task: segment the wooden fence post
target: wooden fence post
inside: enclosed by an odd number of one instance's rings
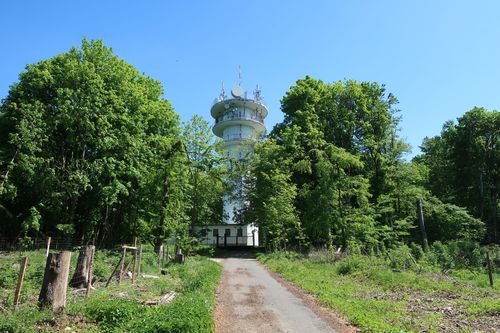
[[[136,283],[135,282],[136,267],[137,261],[137,248],[136,248],[133,253],[133,258],[132,275],[132,284]]]
[[[162,270],[161,269],[161,264],[163,249],[163,244],[161,244],[159,248],[158,255],[158,271]]]
[[[15,308],[17,307],[19,303],[20,295],[25,274],[27,263],[27,258],[28,260],[27,256],[23,257],[18,278],[18,280],[15,292],[14,302],[14,306]]]
[[[86,289],[86,296],[88,296],[90,292],[92,286],[93,274],[94,266],[95,246],[92,246],[91,255],[89,260],[88,275],[87,274],[88,278]]]
[[[126,254],[127,249],[124,247],[123,246],[122,255],[123,260],[121,262],[119,274],[118,279],[118,284],[122,283],[121,282],[122,276],[124,269]]]
[[[122,251],[122,254],[120,258],[120,260],[114,269],[107,281],[105,285],[105,287],[107,287],[115,274],[119,267],[121,266],[125,259],[124,253]]]
[[[169,256],[169,250],[168,241],[167,239],[165,247],[166,257],[166,262],[168,263],[170,261]]]
[[[51,243],[51,238],[50,235],[47,239],[46,252],[46,257],[48,257]]]
[[[51,307],[52,311],[57,313],[63,311],[66,306],[66,293],[70,266],[71,252],[67,251],[63,251],[59,253],[50,253],[47,259],[44,277],[39,297],[39,302],[40,306],[47,306]]]
[[[138,266],[138,275],[142,274],[141,273],[141,268],[142,252],[142,242],[139,247],[139,251]]]
[[[486,251],[486,255],[488,271],[490,287],[493,288],[494,284],[493,277],[493,271],[489,254],[489,251]]]

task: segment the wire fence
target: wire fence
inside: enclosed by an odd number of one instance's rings
[[[28,240],[16,239],[10,239],[6,237],[0,237],[0,251],[6,252],[25,251],[31,251],[43,249],[49,245],[50,249],[55,250],[72,250],[80,246],[84,245],[81,239],[72,238],[64,237],[40,237]]]

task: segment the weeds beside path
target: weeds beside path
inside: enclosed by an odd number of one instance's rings
[[[278,253],[259,256],[259,260],[269,268],[313,295],[322,303],[338,311],[349,319],[350,323],[355,325],[365,332],[500,332],[500,294],[488,288],[473,285],[464,281],[435,272],[419,273],[411,271],[394,271],[383,265],[382,261],[372,257],[354,256],[333,263],[317,262],[295,254]]]
[[[17,276],[19,254],[0,255],[0,268],[4,273],[0,279],[1,304],[0,313],[0,332],[32,333],[41,332],[214,332],[213,312],[215,304],[215,294],[222,271],[222,266],[203,257],[189,257],[184,264],[171,264],[167,267],[169,274],[159,276],[156,264],[157,260],[154,255],[143,257],[143,272],[157,276],[157,278],[139,278],[133,286],[128,278],[119,285],[112,283],[107,289],[102,286],[116,263],[117,253],[103,251],[96,253],[95,274],[99,280],[94,284],[96,288],[87,299],[81,294],[68,289],[68,307],[65,314],[56,316],[49,311],[38,309],[37,300],[45,259],[44,251],[34,251],[23,254],[29,256],[29,267],[22,296],[22,303],[16,312],[12,310],[12,296]],[[177,296],[170,304],[154,305],[145,305],[146,301],[158,299],[173,290]]]

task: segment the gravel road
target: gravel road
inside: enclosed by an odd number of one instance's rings
[[[269,333],[267,332],[311,333],[315,332],[322,333],[341,332],[332,328],[329,322],[321,318],[300,298],[286,288],[283,284],[279,282],[263,267],[255,259],[233,258],[229,258],[218,261],[225,267],[218,293],[218,303],[215,316],[217,333],[248,332]]]

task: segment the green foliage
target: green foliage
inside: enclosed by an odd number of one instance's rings
[[[486,224],[487,230],[486,239],[490,241],[498,241],[497,237],[499,233],[498,184],[500,165],[500,146],[498,142],[500,135],[500,113],[494,110],[489,112],[483,108],[475,107],[459,118],[457,123],[450,121],[445,124],[440,135],[432,138],[425,138],[422,147],[423,154],[415,159],[429,166],[429,179],[428,186],[439,199],[468,209],[474,217],[481,219]]]
[[[249,163],[249,175],[246,179],[247,206],[243,208],[244,219],[257,223],[263,235],[262,241],[270,249],[285,249],[291,246],[301,249],[310,244],[316,247],[349,248],[350,253],[367,253],[382,248],[392,248],[404,243],[420,242],[415,203],[417,198],[424,198],[424,215],[429,241],[471,240],[475,241],[483,239],[486,227],[481,220],[472,216],[464,207],[473,207],[463,200],[471,195],[459,195],[452,182],[462,184],[464,180],[456,172],[460,170],[469,172],[473,169],[480,173],[463,174],[475,187],[480,179],[482,197],[480,217],[490,216],[489,229],[494,225],[497,217],[495,172],[499,169],[496,151],[498,135],[497,112],[489,113],[481,109],[475,109],[460,119],[458,126],[448,123],[445,127],[442,136],[424,143],[424,155],[411,162],[404,161],[402,157],[409,147],[398,137],[397,99],[376,83],[348,81],[329,84],[306,76],[290,89],[282,100],[283,122],[276,125],[266,143],[255,146],[255,159]],[[460,157],[465,154],[471,157],[469,165]],[[486,201],[492,204],[486,214]],[[470,133],[475,133],[481,137],[476,140]],[[454,140],[462,143],[460,148]],[[435,184],[428,186],[435,179]]]
[[[162,306],[145,312],[141,319],[132,321],[127,326],[124,332],[164,332],[181,333],[214,332],[214,327],[212,313],[213,305],[207,302],[207,298],[199,293],[195,292],[191,294],[175,300],[167,306]]]
[[[433,197],[429,197],[424,203],[424,214],[427,233],[431,241],[435,240],[446,241],[461,239],[466,240],[478,241],[482,239],[485,233],[485,226],[482,221],[471,216],[466,209],[450,204],[446,204]]]
[[[392,269],[396,269],[405,270],[412,268],[416,268],[418,265],[416,260],[412,253],[412,249],[406,245],[402,245],[390,250],[386,254],[389,260],[389,265]]]
[[[214,295],[217,288],[222,268],[217,264],[206,259],[199,258],[195,259],[189,259],[185,265],[177,265],[172,267],[172,276],[179,278],[182,282],[178,291],[181,295],[175,299],[172,303],[154,308],[146,309],[140,319],[130,321],[126,327],[126,331],[141,332],[190,332],[194,333],[199,332],[214,332],[213,313],[215,302]]]
[[[335,246],[350,247],[351,252],[374,248],[380,240],[385,226],[380,225],[379,215],[375,213],[373,203],[389,190],[389,171],[397,164],[406,147],[396,136],[398,119],[395,115],[396,111],[393,107],[397,101],[391,94],[386,94],[384,87],[375,83],[348,81],[329,84],[306,76],[294,85],[282,100],[283,122],[276,125],[266,143],[259,145],[255,148],[256,160],[250,169],[251,177],[247,178],[250,197],[247,209],[247,220],[256,221],[261,228],[264,242],[270,248],[303,247],[309,244],[319,247],[325,245],[330,248]],[[401,217],[397,223],[396,236],[385,237],[391,243],[408,234],[409,224]]]
[[[56,230],[61,234],[64,236],[70,236],[74,234],[75,232],[75,230],[74,225],[70,224],[57,224],[56,226]]]
[[[39,323],[42,325],[45,323],[49,323],[54,321],[54,316],[50,310],[40,310],[35,307],[29,308],[21,308],[9,314],[9,316],[0,317],[0,332],[7,333],[35,333],[41,331],[36,329],[35,323]]]
[[[482,266],[485,256],[478,243],[472,241],[464,240],[462,241],[455,241],[444,244],[438,241],[434,242],[431,247],[430,252],[426,254],[424,258],[428,263],[440,266],[442,270],[446,270],[458,268],[468,268],[466,267],[478,268]]]
[[[8,96],[0,103],[0,203],[17,221],[14,229],[5,231],[14,236],[20,232],[34,231],[72,233],[72,227],[76,236],[90,238],[98,235],[101,243],[112,242],[134,236],[137,221],[140,219],[155,228],[163,229],[155,237],[184,229],[178,225],[185,223],[183,193],[184,163],[179,144],[179,121],[170,104],[162,97],[163,90],[159,82],[141,74],[132,66],[117,57],[100,41],[88,41],[84,39],[81,47],[28,66],[11,87]],[[167,178],[167,185],[162,186]]]
[[[339,263],[335,266],[337,274],[342,275],[347,275],[352,273],[359,272],[362,268],[367,266],[367,261],[365,257],[360,255],[350,255],[343,260],[338,262]]]
[[[285,158],[283,149],[272,140],[256,145],[254,157],[249,166],[249,172],[250,176],[246,178],[246,190],[248,206],[244,212],[244,220],[251,221],[259,226],[266,247],[274,249],[284,249],[291,244],[301,246],[306,245],[302,227],[298,218],[294,203],[297,197],[297,190],[295,185],[291,182],[290,161]]]
[[[132,320],[137,315],[138,309],[138,304],[134,301],[123,299],[106,300],[92,299],[86,304],[86,315],[98,322],[103,332],[111,332],[122,331],[118,328],[125,322]]]
[[[189,187],[187,192],[188,208],[188,215],[192,226],[198,226],[220,224],[222,220],[222,200],[224,192],[226,188],[222,155],[219,153],[220,147],[220,142],[212,133],[210,124],[200,116],[195,115],[183,127],[182,137],[185,147],[188,160],[189,178]]]

